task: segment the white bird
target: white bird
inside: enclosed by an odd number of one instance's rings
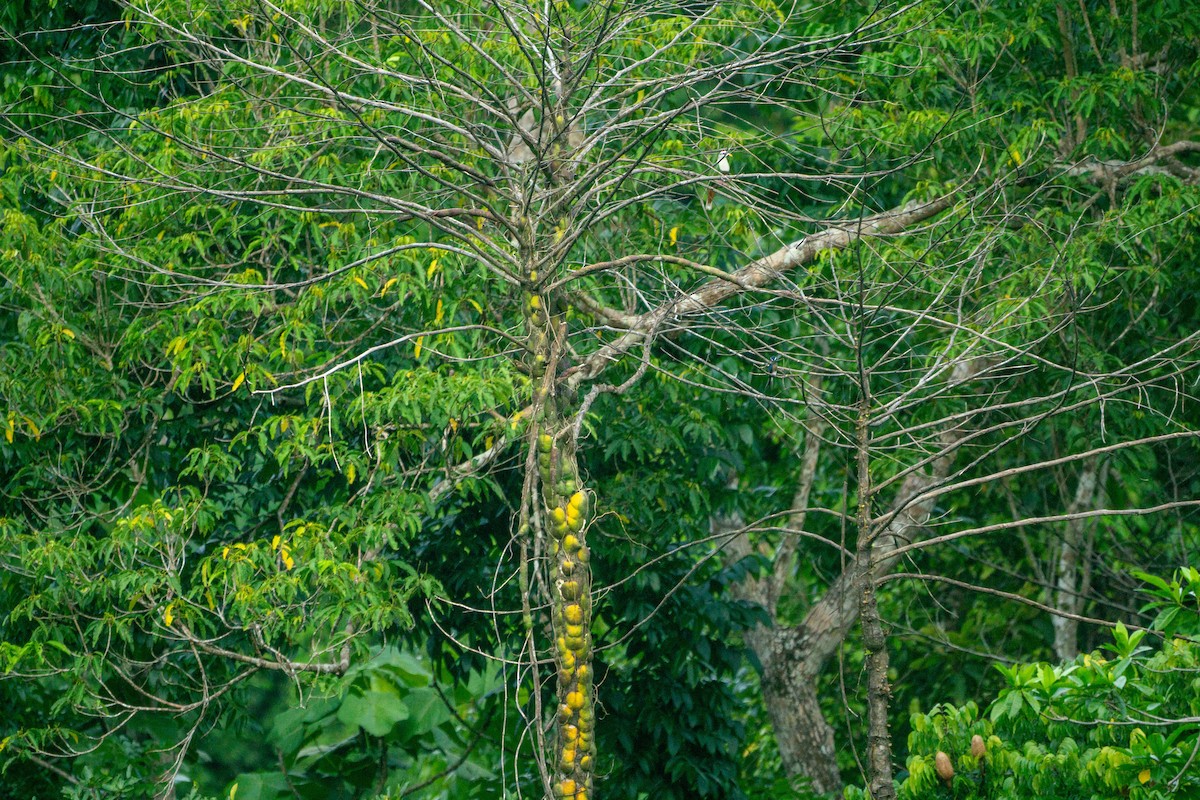
[[[722,149],[717,156],[716,167],[719,172],[723,174],[727,174],[730,172],[729,151],[728,149]]]

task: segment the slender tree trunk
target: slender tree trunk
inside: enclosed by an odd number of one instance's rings
[[[1080,557],[1085,548],[1087,520],[1073,519],[1067,522],[1056,571],[1054,606],[1062,611],[1078,615],[1083,609],[1082,594],[1080,590]],[[1061,661],[1073,661],[1078,654],[1078,620],[1055,615],[1051,619],[1054,632],[1054,648],[1057,659]],[[1094,504],[1097,484],[1098,466],[1096,459],[1090,459],[1083,464],[1077,483],[1075,495],[1068,509],[1068,513],[1073,514],[1091,508]]]
[[[890,688],[887,676],[888,660],[886,637],[878,610],[873,565],[876,531],[871,510],[874,491],[870,475],[870,393],[864,377],[862,388],[863,393],[856,431],[858,477],[857,544],[856,564],[859,573],[863,575],[860,613],[866,659],[868,690],[868,730],[867,769],[872,800],[895,800],[892,767],[892,751],[889,726]]]

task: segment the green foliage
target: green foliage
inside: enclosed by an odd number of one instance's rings
[[[899,783],[899,798],[1068,798],[1121,796],[1148,800],[1192,796],[1200,790],[1200,769],[1193,756],[1200,702],[1196,675],[1200,666],[1200,644],[1180,634],[1197,631],[1195,594],[1186,588],[1194,582],[1195,568],[1183,568],[1171,582],[1145,574],[1154,607],[1163,611],[1153,629],[1131,632],[1119,622],[1114,628],[1111,643],[1068,664],[1018,663],[1011,666],[997,665],[1005,686],[983,715],[975,703],[935,705],[928,713],[913,713],[908,741],[907,776]],[[935,766],[937,752],[945,753],[954,771],[948,780]],[[984,753],[973,749],[973,737],[979,737]],[[856,790],[847,797],[864,797]]]
[[[425,796],[488,797],[538,785],[522,723],[535,713],[526,671],[497,672],[488,659],[525,659],[522,600],[540,615],[548,586],[520,591],[513,520],[523,509],[520,441],[531,421],[525,262],[540,257],[566,347],[576,364],[628,334],[616,318],[646,311],[813,230],[814,220],[861,215],[953,188],[965,198],[940,225],[820,258],[768,291],[666,321],[632,390],[599,398],[582,421],[581,472],[596,495],[595,560],[602,793],[636,798],[774,797],[788,784],[771,748],[742,636],[759,623],[797,624],[845,562],[837,546],[806,544],[772,621],[728,592],[770,570],[809,412],[808,376],[822,374],[829,443],[816,477],[805,534],[850,547],[843,515],[855,501],[845,446],[853,429],[859,364],[872,369],[875,403],[900,407],[872,424],[877,482],[923,464],[931,437],[906,430],[974,410],[969,392],[912,378],[974,352],[1030,350],[996,391],[1013,405],[983,416],[968,462],[980,473],[1195,424],[1194,405],[1167,363],[1145,390],[1064,414],[1061,392],[1119,391],[1122,371],[1197,330],[1195,157],[1103,186],[1069,166],[1138,157],[1163,139],[1196,138],[1196,19],[1181,1],[1143,5],[1136,26],[1098,6],[1066,9],[1076,64],[1067,69],[1057,4],[941,2],[904,7],[887,19],[870,3],[796,10],[769,2],[659,3],[613,27],[605,3],[557,3],[529,10],[578,90],[560,109],[587,134],[627,113],[585,153],[585,204],[541,171],[502,163],[519,125],[506,104],[556,93],[526,34],[497,24],[490,3],[352,4],[330,0],[81,3],[0,9],[4,140],[0,144],[0,559],[0,698],[7,773],[32,796],[66,784],[21,757],[72,754],[70,796],[149,796],[174,762],[162,743],[191,743],[178,759],[202,793],[238,786],[237,797],[369,797],[430,780]],[[1185,692],[1167,678],[1194,657],[1183,638],[1148,652],[1140,633],[1121,637],[1110,661],[1012,668],[989,718],[951,706],[914,718],[909,787],[927,793],[938,746],[959,760],[951,793],[1006,785],[961,748],[978,731],[1017,792],[1164,790],[1181,741],[1044,719],[1128,720],[1130,710],[1182,714]],[[960,701],[997,678],[979,667],[945,670],[950,648],[987,641],[1021,659],[1043,658],[1048,626],[955,596],[926,604],[920,591],[890,584],[887,611],[940,646],[898,645],[899,706],[948,693]],[[1027,594],[1052,544],[995,536],[942,548],[921,567]],[[1042,481],[997,480],[942,500],[934,518],[979,526],[1061,510],[1069,469]],[[1113,455],[1106,496],[1129,508],[1195,492],[1169,465],[1196,455],[1188,443]],[[1164,527],[1128,516],[1111,522],[1096,560],[1155,569],[1162,553],[1127,555]],[[1158,627],[1170,636],[1190,636],[1195,571],[1159,584]],[[721,514],[760,520],[756,556],[729,564],[708,534]],[[706,206],[707,157],[733,145],[733,182]],[[620,385],[642,366],[632,354],[602,378]],[[748,55],[756,58],[732,79],[705,77]],[[843,657],[851,675],[863,656],[851,643]],[[827,712],[844,705],[828,674]],[[492,451],[487,473],[459,469]],[[588,266],[648,253],[616,270]],[[968,204],[968,180],[992,187]],[[262,743],[238,761],[233,742]],[[561,399],[577,409],[589,384]],[[1122,585],[1096,583],[1111,602]]]

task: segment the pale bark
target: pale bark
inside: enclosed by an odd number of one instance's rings
[[[1080,557],[1085,548],[1086,528],[1091,518],[1072,518],[1067,521],[1056,570],[1055,595],[1053,605],[1061,611],[1078,616],[1083,611],[1083,597],[1080,584],[1081,569],[1086,569],[1086,564],[1081,564]],[[1054,635],[1054,648],[1057,659],[1061,661],[1073,661],[1078,654],[1078,620],[1070,616],[1053,615],[1051,619]],[[1094,458],[1084,462],[1078,480],[1075,495],[1068,509],[1068,514],[1075,514],[1093,507],[1097,488],[1098,464]]]

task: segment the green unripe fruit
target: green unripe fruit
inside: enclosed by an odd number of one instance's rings
[[[579,598],[580,594],[580,586],[577,580],[568,580],[563,582],[559,588],[561,597],[565,600],[569,601],[573,601]]]
[[[575,572],[576,566],[575,562],[568,559],[563,561],[562,561],[559,568],[561,572],[564,576],[570,576]]]
[[[540,434],[538,441],[539,450],[543,453],[549,454],[552,450],[553,446],[553,438],[547,434]]]
[[[586,640],[583,636],[577,637],[572,637],[568,636],[565,640],[567,647],[573,652],[577,654],[582,654],[586,646]]]
[[[563,539],[563,546],[567,553],[572,553],[580,548],[581,543],[578,537],[572,534],[567,534]]]

